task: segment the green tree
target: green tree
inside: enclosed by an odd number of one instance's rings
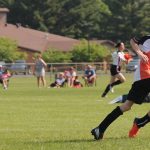
[[[110,55],[110,51],[105,47],[93,42],[85,41],[87,40],[82,40],[80,44],[75,46],[72,52],[72,61],[75,62],[98,62],[102,61],[104,57],[106,57]]]
[[[13,5],[15,1],[16,0],[7,0],[3,1],[5,0],[0,0],[0,7],[4,7],[11,8]]]
[[[109,7],[111,14],[110,16],[106,16],[103,23],[103,31],[102,29],[100,36],[101,34],[103,38],[107,38],[106,37],[115,41],[120,40],[125,41],[129,41],[129,40],[132,36],[145,34],[149,34],[150,16],[150,4],[148,0],[110,0],[103,0]]]
[[[12,23],[20,23],[24,26],[27,25],[32,28],[43,31],[47,31],[51,33],[80,39],[84,38],[89,39],[95,38],[102,39],[109,39],[115,41],[120,40],[125,41],[129,41],[131,36],[136,35],[149,34],[150,16],[150,5],[149,0],[88,0],[45,0],[43,3],[43,0],[0,0],[0,7],[8,7],[10,10],[8,21]]]
[[[0,38],[0,60],[2,61],[6,61],[11,62],[15,60],[21,58],[19,57],[23,57],[23,56],[19,51],[18,53],[17,46],[16,42],[6,38]]]
[[[108,7],[100,0],[62,0],[55,0],[55,2],[53,2],[49,3],[49,9],[50,7],[48,14],[49,16],[46,23],[49,27],[49,31],[54,33],[63,35],[75,38],[81,38],[94,37],[95,35],[95,33],[99,32],[100,28],[99,24],[102,20],[103,16],[103,14],[108,14],[109,12]]]
[[[10,0],[6,0],[6,2],[0,0],[0,5],[2,5],[9,8],[11,12],[9,15],[9,22],[16,23],[20,23],[24,26],[27,25],[32,28],[57,34],[76,38],[80,38],[95,37],[99,31],[100,29],[100,23],[103,19],[103,14],[108,14],[109,12],[107,5],[105,5],[102,1],[102,0],[69,0],[45,0],[43,3],[43,0],[31,0],[20,0],[15,0],[17,1]]]
[[[52,63],[63,62],[70,62],[71,60],[70,61],[71,55],[72,54],[68,53],[61,52],[55,49],[48,49],[47,51],[42,54],[44,55],[42,55],[44,60],[48,63]]]

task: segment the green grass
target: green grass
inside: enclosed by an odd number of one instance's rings
[[[93,137],[91,136],[90,131],[93,127],[97,126],[102,119],[112,110],[117,106],[117,104],[109,105],[108,102],[117,96],[126,93],[130,88],[133,76],[132,74],[127,74],[127,82],[121,85],[115,87],[115,93],[109,93],[108,98],[105,98],[100,101],[100,95],[109,81],[109,75],[103,76],[101,75],[98,79],[97,87],[86,87],[78,89],[68,88],[57,89],[37,88],[36,83],[36,79],[32,77],[20,77],[11,79],[9,89],[6,91],[1,88],[0,91],[0,150],[127,150],[149,150],[150,146],[149,137],[150,139],[149,128],[150,126],[148,125],[141,129],[141,131],[138,137],[134,139],[128,139],[128,132],[132,124],[132,122],[135,116],[143,116],[149,109],[149,104],[143,104],[142,106],[136,105],[133,107],[131,111],[126,113],[110,126],[106,132],[102,141],[93,141]],[[49,84],[49,79],[47,78]]]

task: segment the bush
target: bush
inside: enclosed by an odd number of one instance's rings
[[[75,46],[72,52],[72,58],[71,58],[73,62],[99,62],[103,60],[103,58],[108,57],[106,56],[110,55],[110,51],[108,51],[108,49],[106,47],[96,43],[87,41],[88,40],[82,40],[80,44]]]
[[[55,49],[48,49],[47,51],[43,53],[43,59],[48,63],[63,62],[70,62],[71,60],[70,61],[71,55],[71,53],[67,53],[61,52]]]
[[[6,38],[0,38],[0,61],[12,62],[13,61],[19,59],[23,59],[27,56],[23,53],[18,51],[18,47],[16,42],[10,39]]]

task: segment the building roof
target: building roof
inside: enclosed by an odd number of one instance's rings
[[[66,37],[53,34],[32,29],[23,27],[18,24],[17,25],[9,24],[3,24],[5,25],[0,25],[0,37],[4,37],[9,38],[16,41],[19,47],[22,48],[27,49],[31,51],[42,52],[49,48],[52,48],[57,49],[61,51],[70,51],[73,47],[74,45],[79,43],[79,41],[78,40]]]
[[[114,41],[108,40],[91,40],[91,42],[96,42],[97,44],[104,45],[105,46],[114,48],[116,44],[117,43],[112,42]]]

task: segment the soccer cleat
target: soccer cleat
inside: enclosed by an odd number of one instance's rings
[[[129,132],[129,136],[130,138],[134,138],[137,134],[139,130],[139,128],[136,122],[137,120],[137,119],[136,117],[133,123],[133,125],[130,131]]]
[[[99,128],[98,127],[93,129],[92,129],[91,133],[94,137],[95,140],[99,140],[103,138],[103,133],[101,133]]]
[[[111,93],[114,93],[114,91],[113,87],[110,86],[110,89]]]
[[[109,104],[112,104],[117,103],[122,101],[122,96],[120,96],[116,98],[109,102]]]
[[[7,86],[4,86],[4,90],[7,90]]]

